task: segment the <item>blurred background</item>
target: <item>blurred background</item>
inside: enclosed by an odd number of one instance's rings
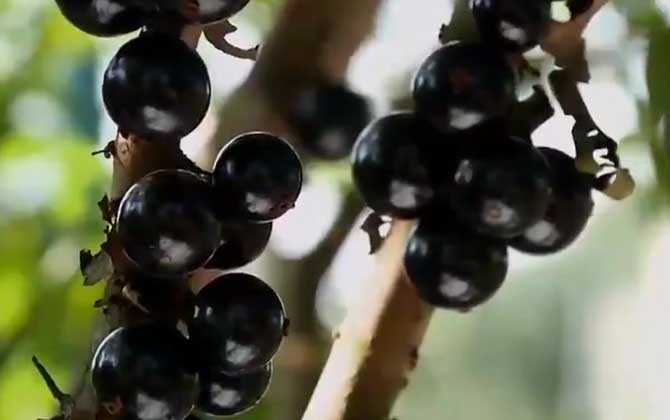
[[[670,140],[670,28],[670,0],[617,0],[603,8],[586,32],[593,82],[580,87],[595,120],[608,135],[621,140],[622,159],[639,182],[635,196],[624,202],[614,202],[596,193],[596,210],[588,230],[577,244],[560,255],[538,259],[512,254],[508,282],[491,302],[467,315],[437,311],[410,386],[399,400],[394,415],[400,419],[499,420],[670,420],[670,330]],[[69,26],[51,0],[0,0],[0,420],[31,420],[50,417],[57,407],[29,360],[37,354],[64,389],[79,387],[90,352],[99,310],[92,308],[105,286],[83,287],[78,269],[80,248],[98,249],[104,230],[96,204],[110,183],[110,162],[90,155],[114,137],[115,130],[101,107],[100,77],[110,57],[127,38],[94,39]],[[352,209],[346,162],[324,165],[313,161],[307,186],[296,209],[277,223],[268,253],[249,268],[274,285],[285,300],[296,332],[281,349],[270,394],[258,408],[239,418],[251,420],[298,419],[327,355],[330,338],[349,304],[366,297],[357,292],[372,268],[365,235],[353,228],[331,264],[321,242],[336,220]],[[372,98],[379,114],[390,110],[392,101],[408,94],[410,74],[437,43],[437,31],[454,7],[449,0],[388,1],[373,35],[356,56],[348,76],[352,86]],[[199,139],[214,133],[220,105],[249,72],[252,63],[225,56],[204,43],[198,48],[210,68],[215,100],[204,124],[183,142],[187,152],[196,152]],[[245,48],[263,40],[283,1],[255,0],[234,21],[241,29],[230,38]],[[535,142],[573,152],[570,130],[573,120],[558,113],[534,134]],[[552,63],[540,51],[532,51],[531,60],[547,69]]]

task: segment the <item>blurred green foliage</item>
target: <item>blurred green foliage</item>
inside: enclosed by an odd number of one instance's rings
[[[0,419],[35,419],[53,413],[55,404],[31,364],[31,355],[38,355],[64,387],[77,382],[88,356],[95,313],[92,304],[101,294],[101,288],[82,288],[78,272],[78,251],[84,247],[96,248],[104,237],[96,204],[104,193],[108,172],[100,160],[89,156],[97,141],[99,119],[95,70],[96,50],[90,38],[82,36],[65,21],[51,4],[46,2],[1,0],[0,5],[0,54],[3,58],[0,72]]]

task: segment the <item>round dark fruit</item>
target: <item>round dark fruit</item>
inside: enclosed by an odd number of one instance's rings
[[[503,243],[466,230],[451,221],[438,221],[422,219],[407,245],[404,262],[408,277],[416,287],[421,298],[427,302],[440,308],[468,310],[488,300],[501,286],[506,276],[508,264],[506,247]]]
[[[316,157],[321,159],[334,160],[348,157],[358,136],[371,120],[371,109],[366,99],[362,96],[341,85],[318,85],[303,89],[296,99],[295,106],[287,118],[301,139],[305,149]]]
[[[593,5],[593,0],[567,0],[567,6],[571,13],[572,19],[579,15],[584,13],[590,9]]]
[[[241,273],[221,275],[196,294],[194,315],[189,326],[190,337],[202,366],[212,370],[219,370],[233,374],[257,369],[268,363],[277,351],[283,339],[286,320],[281,300],[271,287],[255,276]]]
[[[204,24],[216,22],[229,18],[243,9],[249,2],[249,0],[125,0],[126,3],[130,3],[143,10],[149,15],[153,17],[157,16],[164,19],[167,16],[177,17],[181,15],[183,23],[187,20],[193,20]]]
[[[200,21],[202,23],[209,23],[219,21],[230,17],[241,11],[249,2],[249,0],[198,0]]]
[[[189,350],[187,341],[174,327],[157,323],[147,323],[117,329],[108,335],[98,347],[93,358],[91,370],[93,386],[99,403],[112,414],[122,413],[125,420],[182,420],[192,411],[197,395],[197,376],[189,363]]]
[[[137,8],[133,7],[123,0],[55,0],[61,12],[70,23],[81,30],[92,35],[101,37],[114,36],[129,33],[138,29],[143,25],[144,17],[143,13]]]
[[[187,276],[164,278],[166,277],[155,277],[138,269],[126,268],[123,275],[123,279],[130,292],[138,305],[131,308],[141,317],[145,317],[149,312],[153,321],[159,320],[176,326],[179,320],[189,318],[193,310],[192,304],[193,294],[188,286]]]
[[[514,138],[503,137],[469,143],[451,181],[440,188],[439,202],[448,201],[451,208],[459,218],[479,233],[499,238],[511,238],[519,235],[539,221],[544,215],[549,205],[551,190],[551,179],[548,165],[542,154],[528,142]]]
[[[282,139],[267,133],[255,132],[242,135],[234,139],[223,148],[216,160],[213,172],[213,180],[220,202],[219,209],[222,216],[254,222],[268,222],[281,216],[294,206],[301,190],[303,177],[301,161],[293,148]]]
[[[184,9],[189,3],[200,4],[200,0],[119,0],[128,3],[134,4],[135,6],[144,10],[148,13],[157,14],[162,14],[176,12]]]
[[[435,194],[431,177],[430,163],[431,159],[430,144],[436,134],[429,126],[412,113],[404,112],[390,115],[376,120],[362,132],[354,147],[353,154],[353,179],[366,204],[378,213],[402,219],[416,218],[431,202]]]
[[[200,391],[194,412],[208,418],[230,416],[238,414],[248,410],[257,404],[263,397],[269,386],[272,374],[272,362],[256,370],[236,375],[230,375],[219,371],[205,370],[200,373]]]
[[[223,270],[228,270],[245,266],[260,256],[265,249],[269,241],[272,231],[272,223],[224,223],[221,235],[223,242],[212,257],[205,266],[207,268]]]
[[[560,151],[548,148],[539,148],[549,164],[551,171],[551,182],[552,192],[549,206],[544,215],[540,220],[528,228],[518,237],[512,239],[509,243],[513,248],[527,253],[540,255],[554,253],[564,249],[576,240],[586,226],[593,210],[594,204],[591,195],[591,182],[592,176],[581,173],[576,169],[574,161],[571,157]]]
[[[418,70],[413,83],[413,95],[417,112],[432,123],[435,127],[444,132],[448,132],[470,128],[489,119],[506,115],[515,100],[515,75],[501,54],[492,48],[482,44],[460,43],[451,43],[440,48],[427,58]]]
[[[145,176],[127,191],[120,204],[116,223],[119,238],[126,254],[139,268],[153,276],[179,276],[201,267],[207,262],[220,244],[220,225],[211,202],[211,189],[208,183],[193,173],[183,170],[160,170]]]
[[[204,63],[200,57],[178,38],[165,34],[154,32],[147,32],[125,44],[112,59],[104,75],[102,92],[105,106],[110,116],[123,132],[129,132],[147,139],[180,139],[195,129],[204,117],[209,105],[210,97],[210,80]]]
[[[473,14],[479,30],[484,40],[498,47],[515,52],[524,52],[537,46],[548,30],[551,22],[551,0],[472,0],[471,5]]]

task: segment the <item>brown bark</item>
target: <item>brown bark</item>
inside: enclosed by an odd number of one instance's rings
[[[337,335],[327,364],[302,420],[383,420],[388,418],[396,398],[409,381],[408,376],[418,363],[419,349],[433,310],[420,300],[415,289],[406,279],[402,265],[405,246],[412,224],[407,222],[396,222],[390,235],[377,255],[377,273],[369,279],[362,293],[365,297],[358,306],[351,308]]]

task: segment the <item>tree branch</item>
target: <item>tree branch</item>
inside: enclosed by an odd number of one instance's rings
[[[548,34],[543,40],[541,44],[542,49],[555,57],[558,65],[562,67],[569,68],[576,80],[584,82],[588,81],[590,77],[585,59],[585,41],[583,38],[583,34],[590,22],[597,13],[610,0],[594,0],[592,5],[588,10],[581,14],[566,22],[553,22]]]
[[[351,308],[337,335],[330,357],[302,420],[386,420],[398,395],[407,384],[409,373],[415,368],[418,361],[418,350],[432,314],[432,309],[420,300],[415,289],[405,278],[402,265],[406,242],[412,226],[410,222],[396,222],[377,257],[378,261],[376,274],[368,280],[361,295],[366,297],[355,307]]]
[[[269,395],[271,405],[279,417],[289,419],[298,419],[304,411],[326,360],[329,348],[329,342],[324,336],[324,331],[315,316],[317,290],[322,279],[330,267],[333,257],[340,248],[353,224],[364,207],[357,193],[351,188],[346,194],[338,220],[333,225],[326,237],[311,254],[297,261],[288,261],[278,257],[269,263],[281,268],[277,278],[273,278],[274,285],[286,305],[291,320],[290,331],[275,362],[275,373],[273,381],[275,393]],[[298,280],[300,287],[295,287]]]

